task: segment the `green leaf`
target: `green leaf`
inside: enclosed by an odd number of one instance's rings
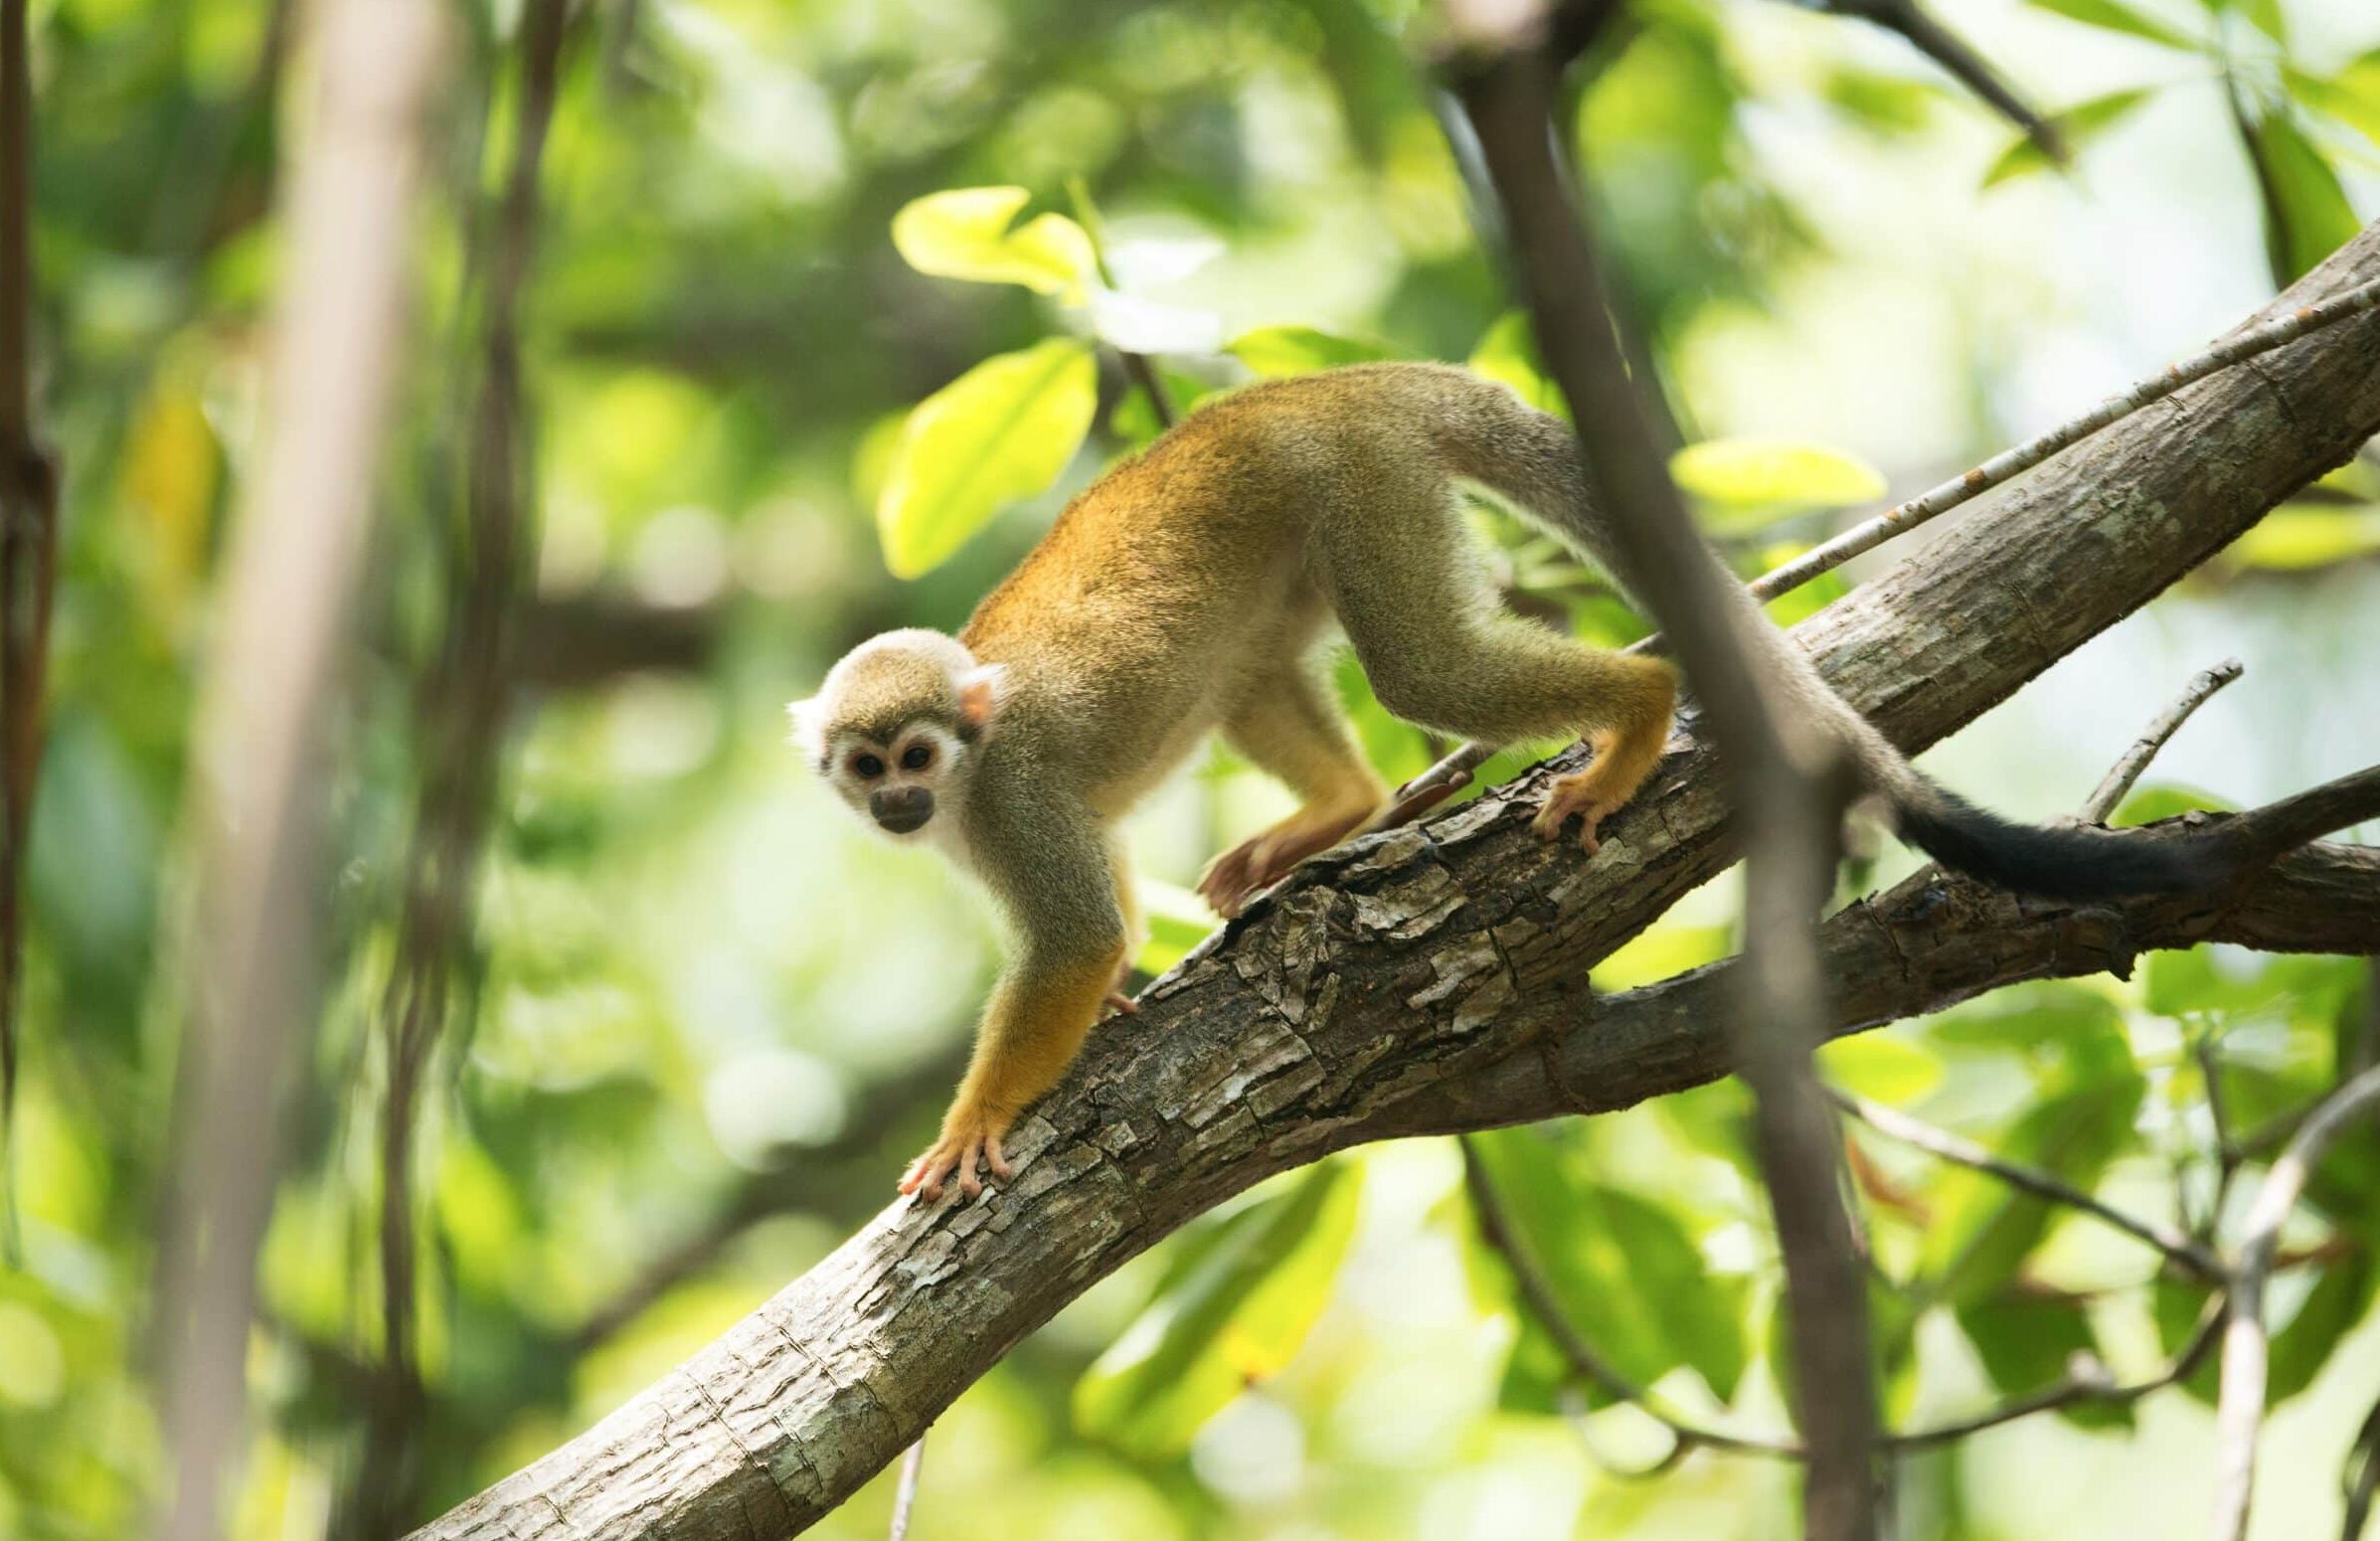
[[[2234,542],[2229,553],[2232,560],[2246,567],[2279,571],[2296,571],[2328,566],[2380,551],[2380,509],[2345,511],[2286,505],[2268,513]]]
[[[1074,302],[1081,300],[1097,266],[1091,239],[1072,218],[1047,212],[1019,226],[1014,222],[1032,196],[1024,187],[994,186],[947,190],[916,199],[893,216],[892,239],[901,256],[920,272],[971,281],[1015,283]]]
[[[1713,1276],[1685,1226],[1670,1211],[1585,1175],[1567,1149],[1536,1131],[1515,1128],[1473,1137],[1473,1148],[1492,1179],[1514,1231],[1575,1325],[1625,1377],[1648,1385],[1681,1364],[1692,1366],[1723,1401],[1732,1397],[1746,1363],[1743,1292],[1737,1281]],[[1529,1369],[1517,1388],[1524,1397],[1536,1396],[1537,1372]],[[1608,1400],[1595,1387],[1577,1387],[1593,1406]]]
[[[1228,343],[1223,349],[1265,379],[1291,376],[1343,365],[1397,358],[1402,355],[1386,345],[1338,336],[1303,326],[1275,326],[1253,330]]]
[[[2361,226],[2330,164],[2284,110],[2270,110],[2246,129],[2254,169],[2267,202],[2266,229],[2268,252],[2278,283],[2294,281],[2359,233]],[[2258,528],[2273,522],[2270,515]]]
[[[2285,68],[2284,78],[2296,99],[2349,125],[2380,144],[2380,50],[2375,50],[2356,59],[2331,77],[2319,77],[2292,68]]]
[[[1143,445],[1157,437],[1164,429],[1145,391],[1135,382],[1119,399],[1110,414],[1108,428],[1114,436],[1130,444]],[[1198,402],[1215,393],[1215,389],[1196,377],[1170,370],[1160,370],[1176,413],[1185,416]]]
[[[903,579],[919,577],[948,559],[1006,505],[1046,490],[1072,459],[1089,429],[1097,404],[1096,367],[1088,345],[1068,339],[1054,339],[1025,350],[988,359],[919,405],[911,415],[894,449],[877,510],[880,537],[889,571]]]
[[[2147,88],[2131,88],[2085,100],[2054,115],[2049,120],[2072,153],[2077,154],[2121,123],[2153,94]],[[1988,188],[2026,174],[2054,168],[2055,164],[2033,138],[2018,134],[1987,169],[1980,186]]]
[[[2177,817],[2192,811],[2234,811],[2234,805],[2211,793],[2179,783],[2163,783],[2136,788],[2123,799],[2109,822],[2113,826],[2129,827]]]
[[[2127,35],[2173,49],[2189,52],[2203,52],[2200,43],[2115,0],[2030,0],[2036,7],[2091,26]]]
[[[1191,890],[1155,879],[1139,876],[1134,886],[1150,932],[1135,960],[1135,967],[1153,976],[1164,972],[1216,929],[1217,919],[1199,896]]]
[[[1084,1374],[1073,1391],[1076,1425],[1142,1458],[1168,1456],[1184,1451],[1201,1426],[1250,1385],[1277,1371],[1293,1357],[1324,1305],[1353,1232],[1361,1177],[1354,1163],[1334,1161],[1315,1166],[1280,1192],[1191,1231],[1184,1257],[1163,1281],[1145,1310]]]
[[[1785,513],[1865,504],[1883,496],[1886,479],[1874,467],[1850,452],[1808,441],[1775,437],[1741,437],[1703,441],[1683,448],[1672,457],[1670,469],[1679,487],[1717,509],[1722,525],[1738,528],[1756,527]]]
[[[1990,1175],[1962,1167],[1946,1174],[1936,1188],[1937,1221],[1928,1234],[1922,1267],[1954,1306],[1989,1299],[2007,1285],[2046,1234],[2058,1212],[2046,1202],[2014,1190]],[[2121,1067],[2105,1065],[2072,1077],[2065,1086],[2029,1110],[2004,1135],[1989,1142],[1999,1154],[2017,1163],[2048,1169],[2086,1192],[2126,1145],[2145,1085],[2128,1063]]]
[[[1571,415],[1559,389],[1544,372],[1538,356],[1528,316],[1521,310],[1506,311],[1483,333],[1467,364],[1476,375],[1505,384],[1536,409],[1567,419]]]
[[[1894,1106],[1910,1104],[1934,1089],[1943,1079],[1942,1061],[1919,1043],[1898,1034],[1870,1033],[1825,1044],[1818,1052],[1819,1065],[1827,1080],[1857,1095]]]
[[[2101,1357],[2085,1308],[2079,1300],[2005,1295],[1960,1305],[1954,1314],[1995,1388],[2007,1397],[2019,1397],[2051,1386],[2067,1376],[2077,1355]],[[2060,1416],[2084,1428],[2132,1427],[2130,1406],[2083,1401],[2060,1410]]]
[[[2273,1337],[2268,1368],[2267,1407],[2275,1406],[2306,1390],[2327,1364],[2341,1339],[2361,1321],[2373,1298],[2376,1280],[2370,1252],[2358,1250],[2325,1269],[2293,1317]]]
[[[1590,986],[1602,994],[1650,984],[1728,956],[1735,948],[1734,928],[1730,925],[1692,926],[1664,920],[1646,929],[1591,967]]]

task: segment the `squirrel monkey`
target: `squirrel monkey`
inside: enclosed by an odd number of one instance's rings
[[[919,628],[878,635],[837,662],[813,699],[793,705],[796,743],[844,801],[896,838],[932,840],[980,877],[1007,916],[1016,945],[980,1023],[975,1052],[936,1141],[908,1168],[899,1188],[935,1200],[952,1171],[966,1196],[980,1192],[979,1159],[1009,1177],[1001,1139],[1024,1109],[1055,1085],[1125,975],[1136,917],[1111,824],[1214,730],[1298,795],[1298,811],[1215,859],[1198,888],[1228,918],[1301,860],[1366,827],[1388,798],[1310,660],[1329,620],[1342,628],[1386,709],[1427,729],[1492,744],[1576,732],[1595,750],[1587,769],[1553,780],[1531,827],[1550,840],[1575,816],[1592,853],[1600,820],[1625,804],[1665,752],[1677,684],[1668,662],[1596,648],[1502,612],[1461,518],[1454,479],[1478,482],[1621,577],[1592,505],[1572,428],[1497,385],[1450,366],[1375,363],[1261,384],[1216,399],[1083,493],[956,637]],[[2010,825],[1939,788],[1837,695],[1734,581],[1777,687],[1840,734],[1866,786],[1889,804],[1901,835],[1953,866],[2024,891],[2071,897],[2187,888],[2209,875],[2204,841],[2124,842],[2096,829]]]

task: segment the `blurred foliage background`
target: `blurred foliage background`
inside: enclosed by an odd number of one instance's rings
[[[995,956],[983,906],[931,857],[871,843],[782,748],[782,707],[853,641],[892,624],[955,625],[1065,498],[1156,426],[1105,338],[1154,355],[1175,398],[1349,357],[1452,358],[1536,388],[1413,55],[1430,24],[1408,1],[601,0],[572,13],[523,327],[538,528],[504,657],[509,703],[452,1013],[412,1117],[420,1389],[395,1502],[421,1520],[566,1439],[811,1264],[877,1207],[937,1116]],[[2070,414],[2228,326],[2380,211],[2380,14],[2358,0],[1973,0],[1945,16],[2064,127],[2077,159],[2062,175],[1893,35],[1769,0],[1638,0],[1589,50],[1572,105],[1601,211],[1687,452],[1679,471],[1747,572]],[[43,412],[67,470],[49,740],[31,857],[23,1082],[10,1134],[15,1221],[0,1279],[0,1536],[99,1538],[136,1528],[158,1480],[142,1333],[174,1094],[185,758],[224,522],[256,441],[258,334],[276,272],[275,164],[310,69],[290,0],[44,0],[34,6]],[[914,1534],[997,1538],[1777,1536],[1790,1529],[1790,1469],[1705,1452],[1650,1481],[1660,1431],[1571,1384],[1475,1233],[1451,1144],[1357,1151],[1211,1218],[1101,1286],[966,1394],[935,1430]],[[414,357],[336,747],[333,988],[298,1082],[250,1357],[255,1426],[234,1528],[244,1538],[368,1532],[353,1498],[378,1398],[385,1003],[438,715],[423,703],[456,623],[475,266],[510,148],[518,4],[468,5],[425,203]],[[2134,978],[2023,988],[1828,1051],[1839,1081],[2202,1232],[2272,1152],[2271,1128],[2380,1048],[2366,963],[2203,952],[2153,956]],[[1931,758],[1949,780],[2029,816],[2065,811],[2188,673],[2234,651],[2250,666],[2159,761],[2146,808],[2261,800],[2380,758],[2380,473],[2367,458]],[[1773,1247],[1729,1084],[1612,1117],[1495,1135],[1479,1153],[1588,1337],[1672,1402],[1745,1427],[1780,1428]],[[1931,1423],[2054,1379],[2080,1351],[2132,1375],[2155,1367],[2199,1305],[2136,1244],[1957,1170],[1861,1138],[1890,1412]],[[2211,1439],[2206,1376],[2131,1408],[2035,1418],[1900,1463],[1901,1535],[1975,1539],[2154,1532],[2198,1523]],[[2380,1384],[2380,1145],[2347,1141],[2289,1237],[2258,1536],[2331,1533],[2341,1460]],[[1132,820],[1162,966],[1210,925],[1183,885],[1285,798],[1218,749]],[[1523,609],[1615,640],[1640,629],[1597,580],[1484,512]],[[1732,946],[1724,880],[1597,971],[1607,986],[1656,978]],[[1342,670],[1374,757],[1396,777],[1436,748],[1378,713]],[[881,1534],[889,1477],[817,1533]]]

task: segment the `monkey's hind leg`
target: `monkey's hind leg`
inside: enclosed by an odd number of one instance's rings
[[[1334,845],[1373,819],[1385,801],[1387,790],[1360,753],[1344,720],[1299,659],[1260,678],[1223,724],[1226,740],[1296,794],[1303,805],[1294,813],[1216,858],[1199,881],[1198,891],[1218,913],[1230,919],[1241,914],[1251,896],[1280,879],[1299,862]]]
[[[1584,737],[1596,753],[1587,770],[1555,779],[1532,827],[1543,838],[1555,838],[1570,817],[1581,818],[1584,849],[1597,850],[1599,821],[1624,805],[1664,754],[1677,692],[1674,672],[1665,661],[1606,651],[1499,612],[1468,557],[1450,503],[1436,493],[1430,501],[1365,518],[1348,510],[1325,521],[1329,593],[1380,702],[1400,718],[1452,735],[1499,745],[1572,732]]]

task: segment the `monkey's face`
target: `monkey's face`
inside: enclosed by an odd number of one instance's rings
[[[951,791],[960,774],[967,748],[954,732],[937,723],[921,718],[882,738],[854,732],[840,735],[824,770],[829,781],[848,804],[871,819],[881,830],[898,837],[919,833],[934,819],[939,806],[956,800]]]
[[[905,630],[881,635],[853,650],[830,671],[816,697],[791,707],[797,745],[846,804],[896,839],[914,836],[956,815],[968,774],[998,707],[1003,676],[1000,665],[979,663],[961,643],[936,631]]]

